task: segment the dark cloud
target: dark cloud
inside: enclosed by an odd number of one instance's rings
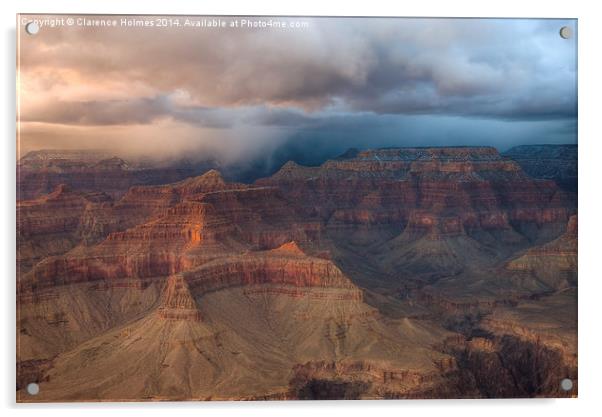
[[[558,29],[565,24],[576,28],[573,20],[485,19],[386,19],[298,18],[309,23],[307,28],[295,30],[264,29],[114,28],[43,27],[40,34],[20,40],[21,122],[79,126],[138,126],[171,122],[190,127],[185,138],[202,142],[217,140],[216,148],[253,130],[252,137],[291,142],[337,150],[348,142],[374,144],[454,143],[479,140],[503,147],[507,141],[542,141],[544,132],[555,140],[575,141],[576,132],[577,101],[576,84],[576,41],[559,38]],[[239,154],[269,141],[236,139]],[[208,135],[206,129],[223,131]],[[316,137],[328,143],[318,146]],[[181,152],[191,151],[188,145]]]
[[[342,109],[402,114],[427,113],[460,114],[499,117],[519,115],[525,110],[530,118],[574,115],[576,66],[574,42],[561,39],[558,35],[558,26],[572,22],[534,20],[426,19],[315,19],[308,19],[309,28],[295,31],[225,29],[221,31],[202,30],[118,29],[81,30],[56,28],[24,46],[21,60],[23,71],[34,71],[38,68],[75,71],[90,79],[117,79],[142,81],[156,90],[157,95],[167,95],[178,89],[186,91],[202,107],[218,107],[272,105],[296,107],[316,111],[338,104]],[[144,112],[147,102],[137,101]],[[546,100],[537,100],[543,92]]]
[[[515,146],[527,143],[540,143],[555,144],[576,143],[576,127],[574,121],[560,120],[504,120],[494,119],[420,115],[406,116],[365,114],[352,116],[338,116],[322,120],[317,126],[297,130],[285,141],[266,152],[259,153],[250,163],[229,166],[224,172],[234,179],[241,181],[249,181],[270,175],[282,166],[286,161],[292,160],[304,165],[319,165],[324,161],[340,155],[350,148],[406,147],[421,146],[493,146],[503,151]]]

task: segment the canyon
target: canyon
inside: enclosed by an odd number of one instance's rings
[[[493,147],[394,148],[351,150],[318,166],[302,166],[290,160],[272,175],[249,183],[229,182],[210,164],[187,168],[132,168],[116,156],[86,152],[30,154],[18,165],[17,238],[17,396],[18,402],[77,401],[464,398],[562,397],[577,396],[577,226],[576,152],[540,144],[538,149],[517,149],[501,154]],[[40,385],[40,394],[31,397],[24,388],[33,381]],[[563,377],[574,381],[570,392],[559,388]],[[540,169],[556,159],[562,160],[549,171]]]
[[[29,152],[19,159],[17,169],[17,199],[31,199],[39,197],[52,191],[59,185],[68,184],[72,189],[80,191],[101,191],[114,197],[121,197],[132,185],[145,184],[157,184],[174,182],[203,172],[216,166],[215,162],[211,160],[204,161],[193,165],[186,161],[176,161],[166,164],[157,164],[152,161],[142,161],[134,162],[123,159],[105,151],[93,150],[41,150]]]
[[[559,186],[568,191],[577,192],[578,178],[578,169],[577,165],[578,145],[522,145],[511,148],[502,154],[516,161],[528,175],[540,179],[553,179]]]

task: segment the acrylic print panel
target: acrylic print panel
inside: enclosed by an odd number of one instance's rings
[[[577,396],[577,123],[576,20],[490,19],[22,15],[18,17],[17,313],[17,399],[22,402],[97,401],[466,398],[563,397]]]

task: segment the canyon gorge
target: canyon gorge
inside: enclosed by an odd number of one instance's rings
[[[213,161],[179,168],[134,165],[114,155],[85,151],[30,153],[19,161],[17,176],[17,400],[23,402],[56,401],[218,400],[465,398],[569,397],[577,395],[577,214],[576,146],[519,146],[503,153],[491,146],[457,147],[352,149],[315,167],[289,161],[271,175],[251,182],[227,181]],[[39,394],[31,397],[24,388],[33,381],[41,386]],[[571,378],[573,389],[564,392],[559,385],[563,378]]]

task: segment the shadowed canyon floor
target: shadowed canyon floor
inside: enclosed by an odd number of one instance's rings
[[[511,156],[524,151],[531,166],[540,153],[550,160],[555,153],[519,149],[504,157],[491,147],[356,149],[314,168],[289,162],[273,175],[250,184],[226,182],[216,169],[173,183],[174,172],[153,172],[152,185],[125,184],[124,188],[103,189],[105,182],[69,183],[75,176],[65,175],[49,194],[39,181],[24,186],[26,199],[17,201],[17,401],[205,400],[553,397],[577,394],[577,209],[569,159],[563,152],[562,169],[528,174]],[[40,384],[40,395],[29,396],[24,388],[32,381]],[[572,378],[575,387],[567,393],[559,388],[562,378]],[[49,163],[44,161],[38,168],[48,177]],[[563,173],[561,187],[553,176],[556,171]],[[99,162],[87,162],[87,173]]]

